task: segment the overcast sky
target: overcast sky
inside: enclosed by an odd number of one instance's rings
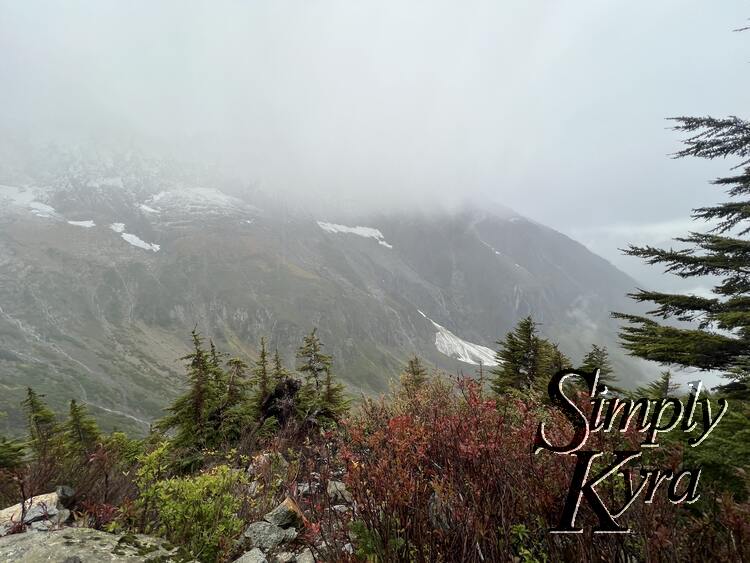
[[[473,1],[338,1],[158,2],[134,1],[44,2],[4,0],[0,2],[0,127],[46,134],[116,135],[145,139],[225,165],[265,189],[301,193],[343,193],[343,198],[369,206],[416,206],[428,201],[495,200],[572,236],[628,270],[615,249],[629,240],[658,242],[683,231],[691,208],[720,200],[721,194],[706,181],[727,171],[728,164],[669,160],[667,155],[679,148],[679,137],[663,118],[680,114],[746,115],[750,34],[732,33],[750,17],[750,4],[737,0],[715,2],[679,0]]]

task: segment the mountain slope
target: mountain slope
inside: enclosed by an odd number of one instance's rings
[[[0,176],[0,339],[0,409],[9,412],[5,424],[12,431],[23,423],[17,407],[28,384],[40,389],[58,410],[72,397],[84,399],[108,425],[143,432],[183,384],[178,358],[186,352],[189,332],[194,326],[233,354],[254,357],[256,344],[264,334],[290,365],[303,335],[316,325],[328,351],[336,356],[335,370],[353,391],[383,391],[408,356],[416,353],[441,369],[473,373],[478,362],[490,363],[495,344],[524,315],[533,314],[543,332],[577,360],[593,342],[613,346],[616,331],[608,311],[629,309],[624,294],[635,286],[632,280],[570,238],[510,212],[493,212],[468,208],[457,213],[319,217],[289,211],[268,201],[252,202],[215,187],[204,176],[129,154],[88,157],[55,154],[39,166]],[[616,351],[615,364],[628,378],[640,376]]]

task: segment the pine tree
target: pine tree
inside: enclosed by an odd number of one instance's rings
[[[668,370],[662,371],[659,379],[645,386],[639,387],[634,394],[637,397],[643,397],[658,400],[676,396],[679,386],[680,385],[674,383],[672,373]]]
[[[498,342],[500,349],[496,354],[497,366],[491,372],[493,376],[491,387],[495,393],[501,394],[510,389],[529,390],[533,388],[537,379],[542,373],[544,366],[544,341],[537,335],[537,325],[530,315],[520,321],[513,332],[507,334],[504,341]]]
[[[68,418],[62,426],[62,435],[64,447],[68,454],[74,456],[87,456],[93,452],[102,438],[95,420],[87,413],[86,407],[72,400],[70,404],[69,414]]]
[[[713,183],[727,190],[730,201],[693,210],[693,219],[709,222],[708,232],[692,232],[675,240],[683,247],[676,249],[630,246],[624,253],[642,258],[648,263],[664,265],[666,271],[683,278],[720,278],[712,290],[713,297],[659,292],[640,289],[630,295],[635,301],[654,304],[647,316],[613,313],[615,317],[627,321],[620,334],[624,348],[632,355],[661,363],[707,370],[721,370],[730,381],[724,390],[729,393],[747,396],[750,385],[750,277],[750,241],[747,236],[750,228],[750,123],[736,117],[717,119],[709,117],[678,117],[675,129],[690,135],[684,142],[685,146],[676,157],[723,158],[735,156],[742,159],[738,167],[744,167],[741,173],[717,179]],[[691,326],[674,326],[658,321],[671,318],[695,324]]]
[[[27,398],[22,402],[22,406],[25,412],[27,421],[28,446],[37,457],[42,457],[50,451],[53,439],[58,429],[57,423],[55,415],[43,400],[44,395],[38,395],[31,387],[27,387]]]
[[[423,366],[419,357],[415,355],[413,358],[409,359],[401,375],[400,381],[403,389],[410,393],[424,386],[428,378],[428,374],[427,369]]]
[[[609,360],[609,354],[606,346],[599,346],[594,344],[591,349],[584,357],[580,369],[587,372],[592,372],[599,369],[599,382],[606,385],[609,391],[622,392],[615,384],[615,379],[612,375],[614,371]]]

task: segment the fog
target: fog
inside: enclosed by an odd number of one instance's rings
[[[731,31],[744,24],[748,14],[746,2],[580,0],[576,2],[528,1],[446,2],[434,0],[403,2],[273,0],[264,2],[0,2],[0,132],[6,138],[115,140],[181,158],[212,163],[265,190],[314,201],[341,201],[378,211],[464,202],[499,202],[570,235],[628,270],[618,251],[635,233],[661,235],[673,225],[684,226],[691,208],[717,201],[722,196],[706,182],[729,169],[727,163],[676,161],[667,156],[679,148],[679,139],[664,118],[684,114],[742,114],[748,88],[748,36]]]

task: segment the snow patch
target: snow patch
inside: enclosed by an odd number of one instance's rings
[[[160,212],[159,210],[155,209],[144,204],[140,204],[140,209],[148,213],[159,214]]]
[[[375,228],[358,226],[353,227],[325,222],[316,221],[320,228],[329,233],[333,233],[354,234],[362,237],[375,239],[379,244],[390,249],[394,247],[385,241],[384,237],[381,231]]]
[[[160,245],[146,242],[141,239],[137,236],[133,234],[127,233],[122,233],[121,236],[124,240],[133,246],[147,250],[151,250],[154,252],[160,251]]]
[[[95,222],[92,220],[85,220],[83,221],[67,221],[68,224],[75,226],[86,228],[90,228],[95,227]]]
[[[38,194],[30,188],[21,188],[13,186],[0,185],[0,200],[9,200],[11,204],[27,209],[36,216],[44,218],[52,218],[57,216],[56,210],[50,206],[36,200]]]
[[[463,340],[444,327],[434,321],[428,317],[420,310],[417,311],[426,319],[430,321],[437,330],[435,337],[435,345],[438,351],[445,355],[466,363],[477,365],[482,364],[486,366],[493,366],[497,365],[494,351],[489,348]]]
[[[112,230],[117,233],[123,233],[125,228],[125,224],[123,223],[113,223],[108,227]]]

